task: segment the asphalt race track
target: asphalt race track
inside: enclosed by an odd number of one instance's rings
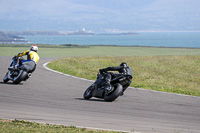
[[[106,129],[147,133],[151,132],[178,133],[176,132],[185,133],[200,133],[200,98],[196,97],[172,94],[146,90],[133,88],[128,88],[124,96],[119,97],[115,102],[105,102],[99,99],[84,100],[82,96],[85,90],[92,82],[63,75],[46,70],[43,66],[44,63],[53,59],[47,58],[41,58],[37,68],[29,80],[18,85],[15,85],[10,82],[5,84],[2,80],[11,61],[11,57],[0,57],[0,79],[1,77],[0,86],[0,118],[7,119],[11,119],[26,120],[36,122],[59,124],[68,126],[71,125],[79,127],[84,127]]]

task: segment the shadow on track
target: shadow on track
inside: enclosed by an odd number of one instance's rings
[[[92,101],[103,102],[107,102],[102,99],[89,99],[87,100],[83,98],[76,98],[74,99],[79,100]]]
[[[23,83],[18,84],[14,84],[11,82],[9,82],[5,83],[0,81],[0,84],[4,84],[11,85],[23,85]]]

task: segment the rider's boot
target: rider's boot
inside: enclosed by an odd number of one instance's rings
[[[110,84],[111,79],[111,75],[109,74],[108,74],[104,77],[105,79],[104,78],[105,82],[104,87],[107,93],[110,93],[112,90],[112,88]]]
[[[107,78],[105,85],[104,83],[105,91],[106,89],[107,93],[110,93],[112,90],[112,88],[110,84],[110,80],[108,79]]]
[[[15,68],[15,66],[11,66],[7,69],[12,70],[16,69]]]
[[[17,67],[15,65],[11,65],[8,69],[11,70],[13,70]]]
[[[111,83],[106,83],[105,86],[106,91],[109,92],[113,89],[112,88],[110,84]]]

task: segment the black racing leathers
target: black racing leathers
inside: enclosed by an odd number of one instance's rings
[[[114,67],[109,67],[99,70],[102,71],[106,71],[104,72],[111,71],[118,71],[120,75],[123,74],[124,75],[128,75],[132,77],[132,71],[130,67],[128,65],[127,67],[121,66],[118,66]]]

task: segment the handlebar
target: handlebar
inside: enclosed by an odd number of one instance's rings
[[[108,72],[101,70],[103,69],[99,69],[99,73],[102,74],[106,74]]]

